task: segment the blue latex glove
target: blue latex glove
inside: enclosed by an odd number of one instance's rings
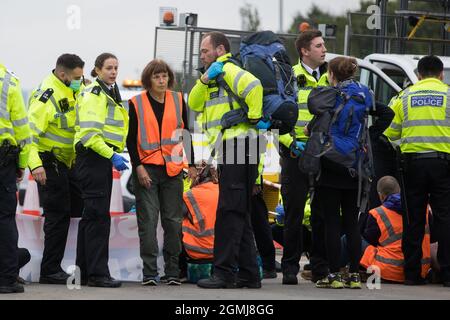
[[[215,62],[211,64],[207,71],[207,75],[210,80],[215,78],[220,74],[223,72],[223,63],[221,62]]]
[[[262,119],[261,120],[260,119],[256,125],[256,128],[260,130],[265,130],[269,129],[271,125],[271,121],[270,120],[266,120]]]
[[[116,170],[121,171],[129,169],[127,165],[125,164],[129,162],[127,159],[116,153],[115,152],[111,158],[111,160],[113,165]]]
[[[301,153],[301,151],[304,151],[306,143],[300,141],[296,141],[292,143],[290,148],[293,155],[295,155],[297,158]]]

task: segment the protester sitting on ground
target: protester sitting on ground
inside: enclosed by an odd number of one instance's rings
[[[362,234],[361,245],[362,257],[360,261],[360,266],[366,269],[370,266],[375,266],[379,268],[381,279],[396,282],[404,282],[404,272],[403,268],[404,258],[402,250],[403,214],[400,191],[400,187],[396,179],[391,176],[384,176],[378,182],[377,189],[382,205],[369,211],[369,215],[367,219],[366,226]],[[423,254],[422,261],[422,278],[426,276],[430,268],[430,234],[428,224],[427,224],[425,237],[423,238],[422,249]],[[341,240],[342,242],[341,266],[345,266],[348,262],[346,237],[344,235]]]
[[[182,226],[183,236],[182,240],[183,244],[183,249],[180,258],[180,279],[185,275],[189,275],[188,263],[192,263],[198,265],[208,265],[212,267],[214,243],[214,228],[218,203],[219,193],[218,179],[216,170],[211,166],[203,162],[198,169],[199,173],[192,183],[191,189],[183,193],[183,219]],[[203,278],[209,278],[210,274],[205,274]],[[188,278],[189,281],[196,282],[198,276],[195,280]]]

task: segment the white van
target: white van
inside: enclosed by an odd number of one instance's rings
[[[418,82],[417,71],[417,67],[418,61],[424,56],[418,55],[383,54],[376,54],[367,55],[363,60],[372,64],[380,69],[398,85],[402,89],[404,89],[410,85]],[[444,81],[446,84],[450,84],[450,57],[444,56],[439,56],[444,65]]]

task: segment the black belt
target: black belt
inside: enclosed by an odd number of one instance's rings
[[[86,148],[81,142],[77,142],[76,146],[75,144],[75,149],[77,153],[81,153],[85,151],[90,148]],[[108,143],[105,143],[115,151],[113,152],[117,152],[120,149],[116,146],[112,145]]]
[[[439,159],[450,160],[450,155],[449,153],[439,152],[435,151],[437,152],[416,153],[406,153],[404,154],[408,160],[428,159]]]

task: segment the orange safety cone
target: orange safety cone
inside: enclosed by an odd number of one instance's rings
[[[118,171],[113,168],[113,184],[111,197],[110,208],[110,214],[111,216],[115,216],[122,215],[124,212],[123,202],[122,195],[120,179],[121,176],[119,171]]]
[[[40,205],[38,189],[36,181],[33,178],[32,174],[30,172],[28,179],[28,183],[25,195],[23,209],[23,214],[25,214],[37,216],[41,216],[42,214],[42,210],[40,207]]]

